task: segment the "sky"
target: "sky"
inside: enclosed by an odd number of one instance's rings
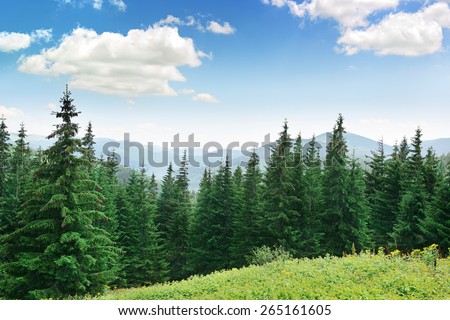
[[[201,145],[212,140],[225,145],[231,142],[262,142],[269,133],[274,141],[286,118],[293,137],[300,133],[306,138],[331,130],[339,114],[343,114],[347,131],[391,144],[405,136],[412,137],[417,127],[422,127],[424,140],[450,137],[450,51],[450,0],[150,0],[37,0],[0,1],[0,114],[4,115],[10,132],[16,132],[22,120],[30,134],[48,135],[58,121],[50,114],[58,108],[60,99],[67,83],[78,110],[82,112],[78,120],[83,130],[91,120],[96,137],[123,139],[124,133],[130,133],[131,140],[157,143],[173,141],[173,136],[178,133],[184,142],[192,132]]]

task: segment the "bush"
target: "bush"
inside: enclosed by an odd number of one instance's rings
[[[292,259],[292,255],[286,250],[282,247],[275,247],[271,248],[267,246],[263,246],[253,250],[251,255],[247,257],[247,262],[251,265],[263,265],[275,261],[284,261]]]

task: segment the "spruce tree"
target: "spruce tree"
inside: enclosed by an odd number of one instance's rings
[[[166,246],[168,257],[168,261],[170,265],[170,277],[174,280],[179,280],[184,278],[187,276],[187,272],[186,268],[188,251],[188,224],[190,219],[192,207],[191,198],[189,189],[188,166],[186,151],[184,151],[180,168],[175,180],[174,189],[176,200],[176,210],[172,211],[173,215],[169,219],[167,223]]]
[[[388,171],[384,149],[383,139],[378,142],[378,151],[371,151],[372,154],[368,163],[369,170],[366,173],[366,191],[370,212],[369,225],[373,242],[375,247],[386,246],[390,243],[390,236],[396,217],[395,212],[391,211],[391,208],[389,200],[391,190],[388,189]]]
[[[392,236],[396,245],[400,250],[409,251],[423,244],[424,238],[420,230],[419,225],[425,216],[425,208],[427,204],[427,198],[425,181],[424,176],[424,170],[422,153],[422,142],[421,138],[422,134],[420,128],[418,128],[415,135],[412,139],[411,148],[405,164],[404,176],[402,178],[402,194],[400,204],[398,217],[394,226]]]
[[[210,169],[205,169],[200,183],[195,205],[189,229],[189,244],[190,250],[188,256],[188,270],[190,274],[206,274],[212,270],[209,266],[210,252],[210,248],[209,244],[214,235],[211,231],[210,226],[210,222],[212,218],[211,209],[212,211],[212,177]]]
[[[428,199],[432,198],[434,194],[437,182],[440,168],[439,169],[440,164],[438,159],[436,156],[435,152],[432,147],[427,149],[427,153],[424,160],[424,178],[426,186],[426,190]]]
[[[420,223],[420,228],[421,232],[424,236],[424,245],[438,244],[442,253],[448,256],[450,247],[450,177],[450,164],[447,164],[446,170],[442,175],[438,175],[433,196],[425,211],[425,218]]]
[[[6,192],[6,181],[8,169],[10,153],[10,149],[11,145],[9,142],[9,138],[10,136],[7,130],[7,126],[5,121],[6,119],[2,116],[0,119],[1,120],[0,125],[0,199],[5,196]]]
[[[235,178],[235,191],[237,188],[235,203],[240,199],[241,203],[240,207],[233,216],[232,226],[233,228],[233,239],[231,247],[231,258],[234,266],[238,267],[245,265],[247,261],[247,257],[251,255],[252,250],[262,245],[261,232],[264,224],[263,217],[263,197],[262,174],[259,168],[259,157],[256,152],[253,152],[248,162],[242,183],[242,189],[237,187],[237,183]]]
[[[92,129],[92,124],[93,123],[89,122],[84,136],[81,140],[83,148],[82,158],[83,157],[87,166],[88,170],[90,173],[95,164],[96,160],[95,152],[94,145],[95,147],[94,135]]]
[[[55,143],[44,153],[46,159],[36,173],[34,184],[27,194],[27,199],[20,214],[21,227],[3,239],[4,250],[11,259],[4,266],[7,276],[4,287],[7,298],[31,299],[71,297],[102,292],[115,277],[117,255],[107,232],[96,226],[98,221],[106,218],[102,210],[101,201],[102,197],[95,182],[89,179],[85,167],[85,162],[78,155],[82,153],[81,141],[77,139],[78,125],[72,121],[79,114],[74,105],[67,87],[61,100],[61,110],[54,113],[56,118],[63,120],[47,138],[56,138]]]
[[[4,190],[4,195],[2,198],[4,202],[0,210],[1,214],[0,221],[0,234],[8,234],[14,231],[18,226],[17,216],[21,204],[24,200],[25,191],[29,188],[31,181],[31,150],[25,140],[26,138],[26,132],[23,122],[19,131],[18,138],[15,142],[8,166],[8,171],[6,177],[6,182]]]
[[[391,230],[387,239],[388,244],[386,246],[387,250],[390,251],[390,248],[395,244],[392,235],[393,227],[396,222],[398,218],[400,207],[400,203],[402,195],[402,178],[404,175],[404,169],[405,163],[402,159],[399,147],[397,143],[393,146],[393,152],[387,160],[386,158],[385,192],[385,200],[387,212],[391,214],[392,218],[391,219],[392,225],[390,226]],[[374,241],[376,244],[376,237],[374,234]]]
[[[155,222],[156,210],[156,205],[149,200],[149,182],[145,173],[145,169],[141,166],[140,173],[132,172],[126,191],[128,196],[126,200],[119,196],[118,209],[123,211],[119,213],[121,222],[118,242],[124,252],[122,259],[122,270],[125,276],[126,282],[126,286],[133,287],[149,285],[167,280],[168,266],[159,233],[157,230]],[[129,208],[125,208],[128,204]]]
[[[304,158],[305,170],[304,176],[303,199],[303,212],[304,216],[303,221],[303,232],[304,236],[301,250],[298,255],[301,257],[314,257],[326,252],[322,252],[321,244],[323,237],[323,228],[321,228],[323,213],[323,198],[322,175],[321,161],[319,155],[319,151],[316,146],[316,140],[314,135],[312,139],[308,144],[307,151]]]
[[[244,179],[241,167],[239,165],[235,170],[233,176],[232,182],[233,194],[232,209],[231,226],[232,232],[230,246],[230,267],[240,267],[245,263],[245,259],[242,259],[242,254],[238,248],[236,243],[240,241],[238,234],[237,236],[239,226],[237,224],[238,220],[241,218],[243,209],[243,187]]]
[[[183,157],[182,164],[178,175],[174,178],[174,173],[171,163],[163,180],[157,203],[158,208],[156,222],[161,234],[164,248],[166,252],[166,258],[170,266],[170,278],[178,280],[186,276],[188,244],[188,224],[191,213],[191,202],[190,198],[188,172],[188,164],[185,153]]]
[[[366,206],[365,208],[364,197],[361,193],[364,189],[361,179],[361,172],[354,159],[350,161],[347,155],[348,149],[344,136],[345,132],[342,115],[340,114],[334,127],[330,143],[327,146],[327,153],[325,161],[325,165],[323,181],[324,195],[324,217],[322,225],[324,229],[324,248],[326,252],[334,255],[338,255],[351,252],[353,245],[357,250],[361,250],[364,246],[367,238],[365,224]]]
[[[266,169],[265,180],[266,187],[264,196],[265,202],[265,208],[266,230],[264,244],[271,246],[280,246],[296,254],[296,246],[299,236],[299,213],[293,209],[293,204],[294,186],[292,180],[291,168],[292,162],[292,142],[288,130],[287,120],[283,126],[283,131],[279,133],[279,138],[272,150],[270,162]]]
[[[210,216],[208,220],[210,229],[208,243],[208,250],[211,256],[209,263],[208,272],[228,268],[231,262],[230,253],[232,234],[233,198],[234,200],[233,189],[233,177],[231,169],[231,164],[227,153],[224,165],[222,164],[214,177],[212,182]]]

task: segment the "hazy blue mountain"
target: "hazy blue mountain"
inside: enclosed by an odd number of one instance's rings
[[[177,156],[172,148],[165,149],[160,146],[154,145],[149,153],[150,145],[137,147],[133,144],[129,145],[129,155],[127,159],[125,156],[125,142],[121,141],[100,137],[95,139],[96,143],[95,147],[97,157],[102,157],[106,158],[108,151],[115,151],[120,157],[120,163],[124,166],[134,168],[138,168],[139,164],[142,159],[149,174],[154,173],[159,180],[165,175],[168,163],[171,162],[176,170],[183,152],[182,149]],[[198,162],[199,165],[190,167],[190,172],[191,188],[197,189],[204,169],[209,166],[213,171],[217,169],[218,164],[226,158],[227,150],[222,149],[220,150],[210,149],[210,154],[204,154],[202,148],[198,148],[194,150],[193,160]],[[348,145],[349,153],[364,162],[369,155],[371,150],[376,150],[378,142],[360,135],[350,133],[346,133],[345,137]],[[438,156],[450,153],[450,138],[440,138],[442,139],[429,140],[423,142],[424,156],[427,149],[432,146]],[[249,154],[252,150],[251,148],[247,150],[247,155],[243,154],[240,148],[233,148],[233,150],[228,150],[228,154],[232,155],[232,163],[233,167],[240,165],[244,167],[249,158]],[[30,134],[27,139],[33,149],[41,147],[44,149],[50,146],[54,140],[49,140],[44,136]],[[259,147],[256,151],[260,157],[261,163],[261,168],[265,168],[266,162],[270,156],[270,145],[267,147]],[[316,136],[316,140],[319,146],[323,146],[320,150],[320,155],[324,160],[327,141],[327,135],[330,136],[330,133],[324,133]],[[388,155],[392,153],[393,146],[385,144],[385,153]],[[11,133],[11,143],[17,139],[17,134]],[[304,146],[312,139],[307,137],[303,142]],[[152,160],[152,165],[149,164],[149,159]]]

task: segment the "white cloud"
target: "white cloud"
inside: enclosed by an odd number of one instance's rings
[[[308,0],[300,2],[292,0],[261,0],[265,5],[272,5],[281,8],[286,6],[290,8],[290,13],[295,16],[302,17],[307,15],[312,20],[320,18],[330,18],[336,20],[340,25],[341,35],[337,42],[340,46],[337,50],[351,56],[361,51],[373,51],[377,54],[383,55],[419,56],[438,52],[442,47],[443,33],[441,28],[450,28],[450,9],[447,4],[450,0],[424,1],[422,9],[412,13],[398,12],[393,12],[402,0]],[[391,11],[379,22],[371,24],[368,19],[373,13]]]
[[[337,20],[343,27],[359,27],[368,25],[367,17],[371,14],[377,11],[396,8],[401,0],[315,0],[299,2],[292,0],[261,0],[265,4],[271,4],[274,6],[281,8],[285,6],[289,8],[291,14],[298,17],[304,17],[307,12],[312,20],[319,18],[331,18]]]
[[[58,46],[41,51],[39,55],[23,56],[19,59],[19,70],[26,73],[54,76],[65,75],[71,78],[70,82],[71,86],[103,93],[130,96],[146,94],[171,96],[177,94],[169,85],[169,81],[185,81],[184,77],[177,68],[181,66],[197,67],[201,65],[201,60],[202,53],[196,50],[192,39],[180,37],[177,28],[164,26],[165,27],[150,27],[146,30],[138,29],[130,30],[127,35],[108,32],[98,34],[93,30],[82,28],[77,28],[70,34],[64,36]]]
[[[172,15],[168,15],[166,18],[161,20],[156,23],[155,22],[155,26],[173,25],[178,25],[182,24],[182,23],[181,19]]]
[[[297,3],[296,1],[290,0],[262,0],[263,3],[267,5],[271,5],[270,4],[279,8],[286,6],[289,8],[291,14],[298,17],[303,17],[305,14],[307,6],[307,2]]]
[[[57,110],[57,106],[53,103],[50,103],[47,105],[47,109],[53,111]]]
[[[0,51],[5,52],[11,52],[16,51],[27,48],[31,45],[32,39],[30,35],[22,33],[10,32],[12,33],[6,32],[0,32]]]
[[[99,10],[101,10],[102,9],[103,1],[104,0],[93,0],[93,8]]]
[[[209,31],[218,34],[223,34],[227,35],[235,33],[236,29],[231,26],[228,22],[226,22],[222,25],[219,23],[215,21],[211,21],[208,23],[207,30]]]
[[[423,15],[424,19],[430,21],[436,21],[441,27],[446,28],[450,28],[450,9],[448,5],[442,2],[438,2],[428,7],[424,10]],[[450,4],[450,0],[446,1]]]
[[[373,13],[381,10],[394,9],[398,6],[400,0],[324,0],[312,0],[307,6],[308,12],[311,18],[315,19],[319,17],[324,18],[332,18],[336,20],[344,27],[363,27],[368,25],[367,17]]]
[[[4,106],[0,106],[0,117],[4,116],[7,120],[10,118],[14,119],[19,118],[24,116],[24,112],[22,110],[15,108],[8,108]]]
[[[443,36],[442,27],[450,27],[450,10],[447,4],[441,3],[436,3],[415,13],[405,13],[401,12],[394,14],[390,14],[383,19],[380,23],[369,26],[367,29],[359,30],[347,29],[338,40],[338,44],[340,44],[342,52],[348,55],[352,55],[362,51],[374,51],[376,54],[385,55],[419,56],[438,52],[442,47]]]
[[[126,11],[126,7],[127,7],[126,3],[122,0],[109,0],[110,4],[116,7],[121,11]]]
[[[12,52],[28,48],[33,42],[37,42],[41,40],[48,42],[52,39],[52,29],[38,29],[29,34],[13,32],[0,32],[0,52]]]
[[[92,8],[98,10],[102,10],[103,8],[104,0],[55,0],[58,1],[60,5],[71,5],[75,7],[82,8],[84,8],[86,4],[87,5],[92,5]],[[114,6],[120,11],[121,11],[125,12],[127,7],[126,3],[122,0],[109,0],[110,5]]]
[[[179,94],[186,95],[192,95],[196,93],[194,89],[182,89],[178,91]]]
[[[219,100],[218,100],[213,96],[211,94],[205,93],[197,93],[199,94],[195,94],[192,98],[193,101],[205,102],[210,103],[219,103]]]
[[[32,41],[34,42],[42,40],[47,43],[51,41],[52,37],[52,29],[38,29],[34,31],[33,31],[31,35]]]

